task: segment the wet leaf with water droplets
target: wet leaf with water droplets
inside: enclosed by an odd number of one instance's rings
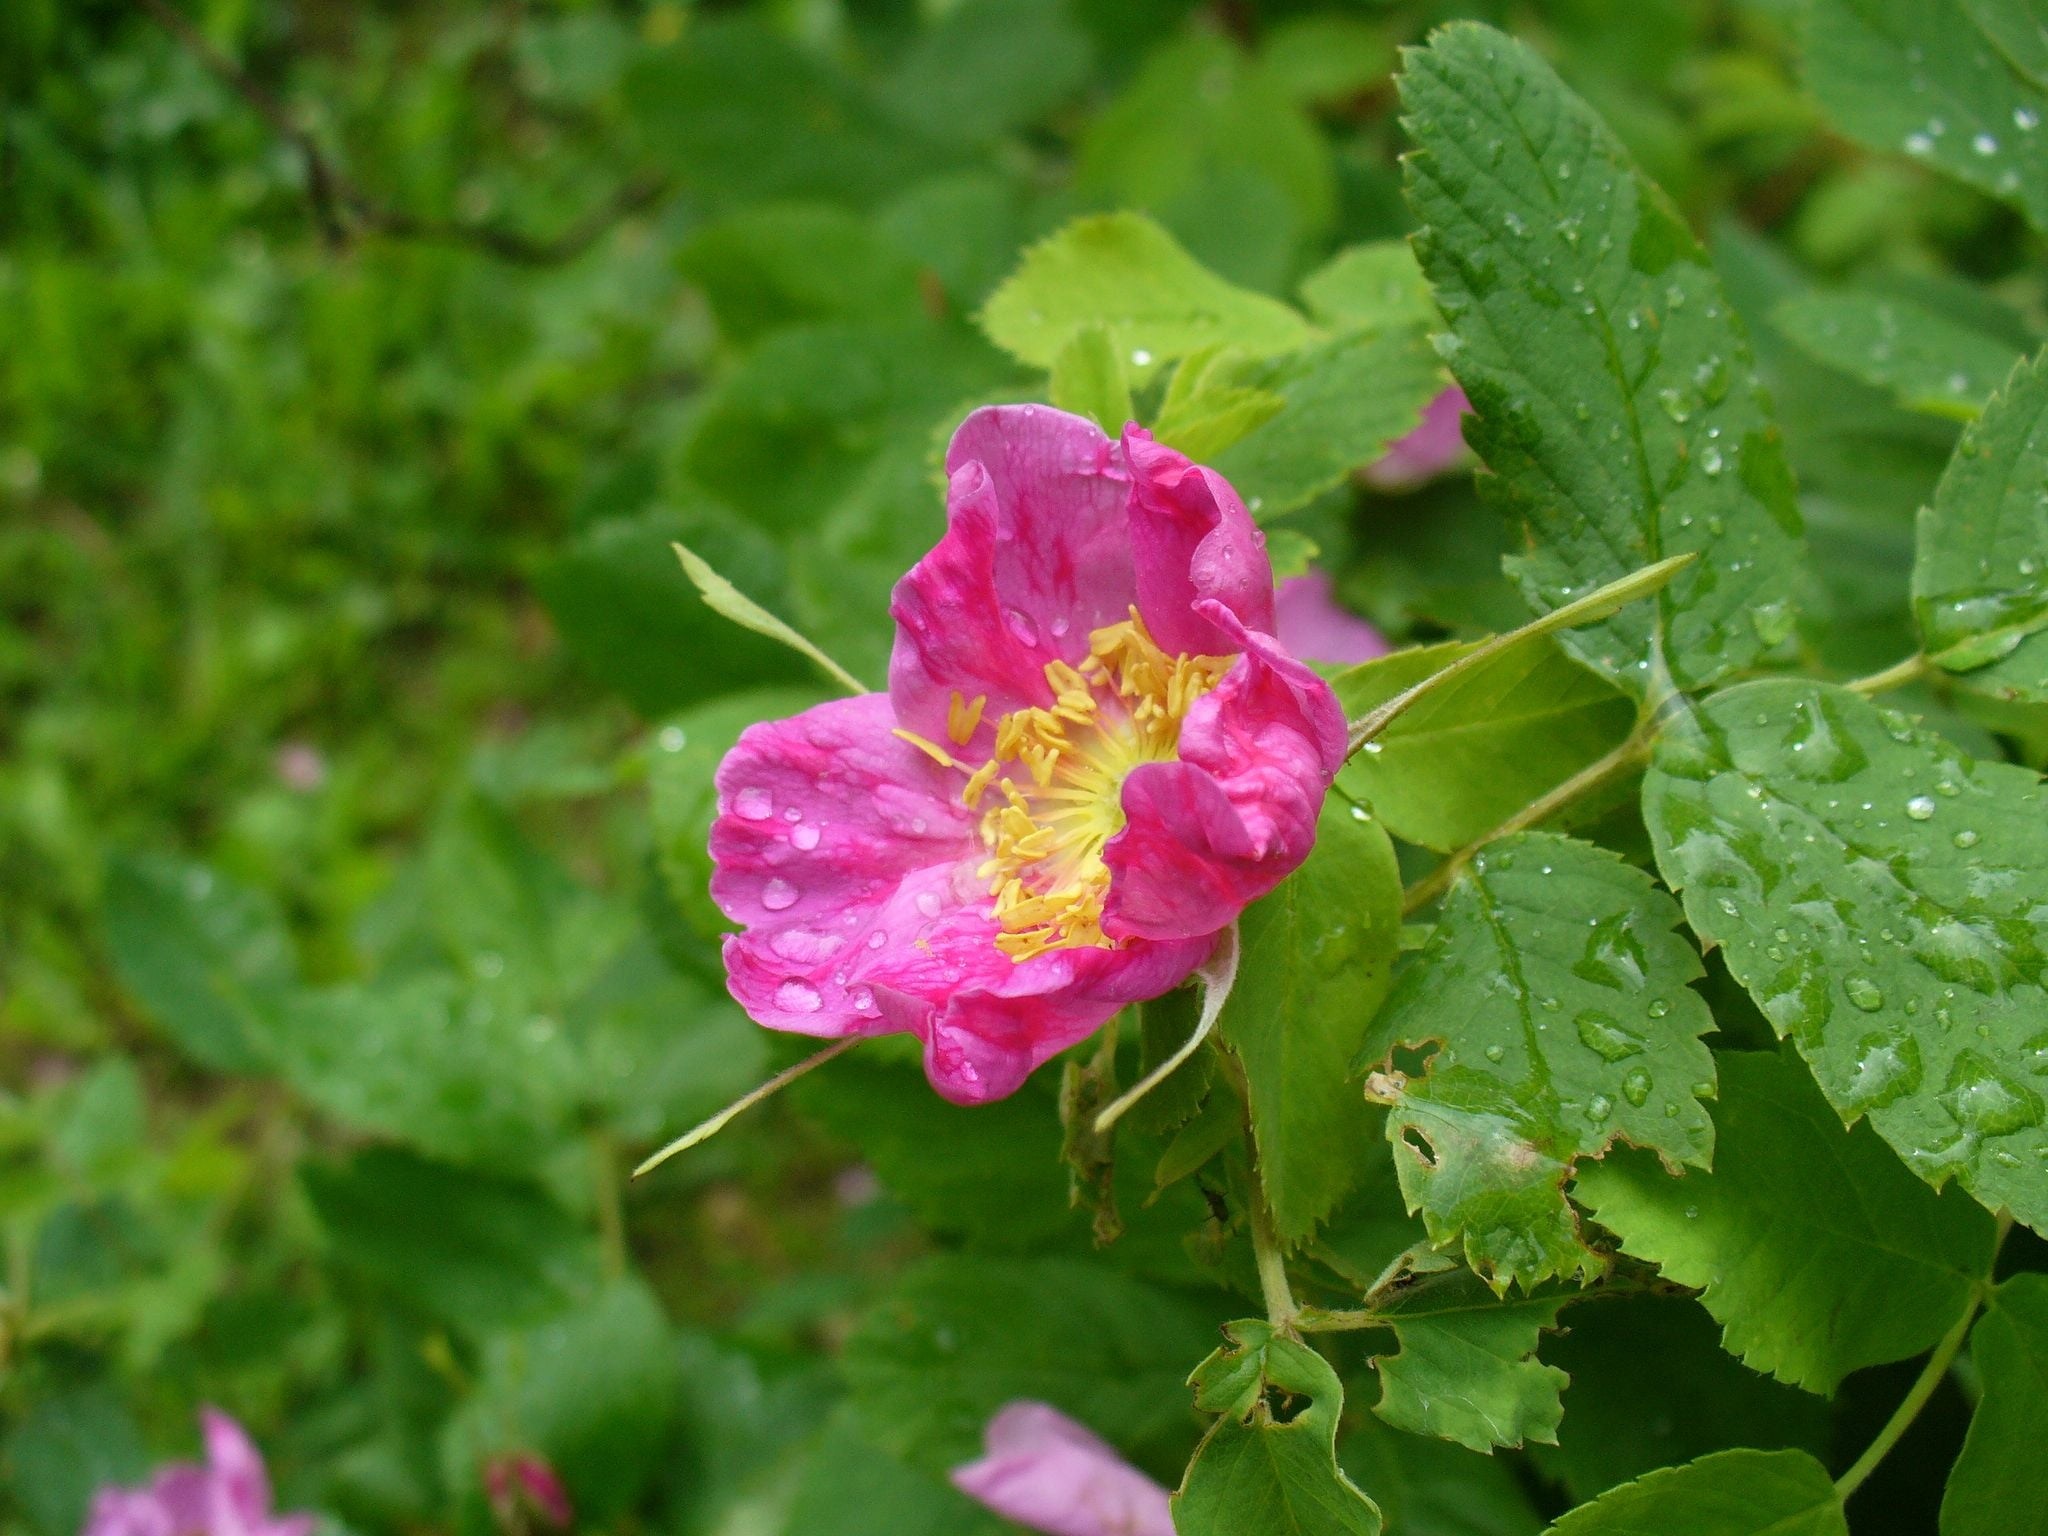
[[[2021,364],[1963,440],[1918,522],[1913,587],[1914,611],[1926,651],[1941,666],[1962,675],[1969,687],[2048,703],[2048,641],[2036,633],[2048,625],[2048,352]]]
[[[1704,1289],[1703,1304],[1724,1327],[1724,1345],[1749,1365],[1809,1390],[1828,1393],[1849,1371],[1913,1355],[1931,1346],[1959,1317],[1977,1280],[1987,1274],[1996,1237],[1991,1216],[1956,1194],[1938,1195],[1913,1179],[1866,1126],[1845,1131],[1796,1060],[1773,1053],[1723,1052],[1714,1169],[1673,1178],[1646,1156],[1619,1154],[1583,1170],[1574,1194],[1631,1254],[1657,1263],[1668,1280]]]
[[[1655,599],[1564,638],[1566,647],[1640,695],[1669,673],[1682,686],[1697,686],[1748,666],[1791,613],[1800,559],[1799,520],[1779,435],[1755,379],[1749,343],[1700,247],[1669,200],[1644,177],[1606,126],[1531,50],[1485,27],[1454,23],[1410,55],[1401,94],[1418,150],[1407,158],[1409,199],[1425,225],[1416,246],[1458,343],[1446,358],[1476,408],[1467,437],[1494,473],[1481,486],[1528,525],[1533,549],[1511,563],[1525,596],[1544,610],[1660,558],[1696,550],[1702,556]],[[1578,168],[1567,180],[1552,174],[1560,159]]]
[[[1702,939],[1724,946],[1729,968],[1781,1036],[1792,1038],[1836,1110],[1849,1122],[1864,1114],[1911,1168],[1937,1187],[1954,1176],[1990,1209],[2006,1208],[2035,1228],[2048,1227],[2048,1064],[2030,1047],[2048,1007],[2048,800],[2037,774],[2013,765],[1973,762],[1940,737],[1839,687],[1775,679],[1742,685],[1703,702],[1661,740],[1645,784],[1645,811],[1660,867]]]
[[[1641,872],[1604,849],[1551,834],[1525,833],[1500,840],[1481,852],[1454,884],[1428,945],[1403,971],[1360,1060],[1372,1066],[1387,1061],[1395,1047],[1438,1042],[1425,1073],[1391,1086],[1388,1128],[1404,1193],[1438,1243],[1462,1239],[1469,1262],[1498,1287],[1595,1270],[1562,1189],[1577,1159],[1599,1155],[1618,1139],[1653,1149],[1671,1163],[1707,1164],[1713,1145],[1712,1125],[1697,1096],[1712,1092],[1713,1059],[1699,1037],[1713,1027],[1706,1006],[1688,984],[1701,974],[1698,957],[1675,933],[1678,907]]]
[[[1808,14],[1806,66],[1807,81],[1836,127],[1880,152],[1908,156],[2013,204],[2039,229],[2048,229],[2048,146],[2039,125],[2048,109],[2048,91],[2013,68],[1976,20],[1993,6],[1962,0],[1815,0]]]

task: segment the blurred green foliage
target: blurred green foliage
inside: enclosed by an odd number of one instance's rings
[[[1779,401],[1824,584],[1801,644],[1824,668],[1859,672],[1910,653],[1910,521],[1954,443],[1953,410],[1914,415],[1915,382],[1865,381],[1833,331],[1813,345],[1822,288],[1922,310],[2011,349],[2039,334],[2042,295],[2022,222],[1988,194],[1827,133],[1799,78],[1793,0],[1346,0],[777,0],[696,8],[667,1],[12,0],[0,67],[0,1533],[73,1536],[92,1487],[191,1448],[195,1404],[232,1410],[271,1452],[282,1501],[358,1531],[488,1531],[480,1466],[516,1448],[552,1458],[590,1530],[819,1536],[996,1529],[934,1476],[1013,1386],[1082,1412],[1171,1481],[1201,1427],[1170,1392],[1241,1303],[1242,1260],[1188,1181],[1145,1203],[1164,1135],[1125,1137],[1124,1239],[1098,1254],[1068,1195],[1050,1083],[972,1115],[933,1099],[907,1053],[876,1045],[639,1186],[621,1182],[637,1156],[796,1056],[725,1001],[704,878],[709,769],[743,724],[821,696],[804,663],[704,608],[666,549],[678,538],[869,680],[885,670],[888,588],[943,526],[935,455],[965,406],[1042,390],[973,320],[1028,245],[1086,211],[1146,210],[1214,274],[1280,299],[1342,247],[1403,235],[1394,52],[1451,15],[1481,15],[1538,44],[1708,235]],[[1394,497],[1300,466],[1293,518],[1353,603],[1399,640],[1454,640],[1524,616],[1498,565],[1506,535],[1463,478]],[[1540,1461],[1483,1461],[1352,1417],[1339,1446],[1406,1533],[1510,1533],[1659,1461],[1572,1440]],[[1589,1429],[1639,1415],[1605,1333],[1573,1345]],[[1718,1386],[1732,1420],[1764,1400],[1777,1443],[1826,1444],[1825,1414],[1748,1380]],[[979,1341],[988,1370],[935,1388],[953,1334],[1014,1295],[1019,1322]],[[1671,1431],[1677,1457],[1730,1444],[1704,1413]],[[1981,706],[1963,741],[2042,729]],[[1910,1488],[1867,1529],[1928,1529]],[[1320,1259],[1369,1241],[1339,1214]]]

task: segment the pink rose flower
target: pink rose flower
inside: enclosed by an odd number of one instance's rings
[[[1003,1518],[1055,1536],[1174,1536],[1169,1492],[1123,1460],[1089,1430],[1046,1404],[1021,1400],[1007,1405],[991,1420],[985,1431],[985,1456],[952,1472],[953,1484]]]
[[[82,1536],[307,1536],[315,1522],[311,1514],[272,1515],[271,1492],[263,1458],[242,1428],[226,1415],[208,1407],[200,1413],[206,1457],[205,1465],[178,1463],[162,1467],[145,1489],[101,1488],[95,1495]]]
[[[927,1075],[945,1097],[967,1105],[999,1098],[1125,1005],[1171,990],[1209,956],[1218,933],[1307,856],[1325,791],[1344,754],[1345,722],[1333,693],[1274,638],[1273,584],[1261,537],[1230,485],[1132,426],[1115,442],[1086,420],[1038,405],[977,410],[949,447],[948,532],[896,587],[889,691],[825,703],[793,718],[750,727],[718,769],[712,896],[743,931],[724,941],[730,991],[756,1021],[773,1028],[830,1038],[908,1031],[923,1041]]]
[[[1390,647],[1374,626],[1341,606],[1335,599],[1333,579],[1324,571],[1314,570],[1281,581],[1275,595],[1276,635],[1287,651],[1300,659],[1334,665],[1354,665],[1389,653]]]
[[[1460,417],[1472,409],[1463,391],[1454,385],[1441,391],[1426,408],[1420,425],[1388,446],[1384,456],[1362,472],[1367,483],[1382,490],[1405,490],[1420,486],[1460,463],[1467,456]]]

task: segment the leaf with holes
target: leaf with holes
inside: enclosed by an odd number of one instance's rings
[[[2030,637],[2048,625],[2048,352],[2016,367],[1981,419],[1968,430],[1918,521],[1913,586],[1914,607],[1925,651],[1941,667],[1965,674],[2030,647]]]
[[[1384,1391],[1374,1411],[1398,1428],[1451,1440],[1481,1452],[1496,1446],[1517,1447],[1529,1440],[1555,1444],[1563,1412],[1560,1394],[1569,1381],[1566,1373],[1533,1358],[1542,1332],[1554,1328],[1567,1295],[1497,1298],[1471,1271],[1459,1270],[1420,1281],[1380,1310],[1399,1338],[1400,1352],[1375,1361]]]
[[[1359,1060],[1366,1065],[1387,1065],[1395,1049],[1436,1043],[1424,1074],[1375,1073],[1370,1090],[1391,1105],[1387,1128],[1405,1196],[1438,1244],[1461,1240],[1469,1263],[1499,1289],[1598,1269],[1562,1190],[1574,1164],[1622,1140],[1656,1151],[1670,1164],[1708,1165],[1714,1129],[1699,1100],[1714,1092],[1714,1060],[1700,1037],[1714,1026],[1705,1004],[1688,984],[1702,974],[1698,956],[1674,931],[1679,909],[1647,876],[1604,849],[1552,834],[1522,833],[1482,848],[1453,884],[1429,943],[1400,975]]]
[[[1343,1405],[1343,1386],[1327,1362],[1308,1345],[1280,1334],[1264,1321],[1246,1320],[1224,1325],[1226,1344],[1204,1360],[1191,1377],[1197,1408],[1219,1415],[1198,1447],[1172,1504],[1175,1530],[1185,1536],[1376,1536],[1383,1527],[1379,1509],[1336,1465],[1335,1440]]]
[[[1494,473],[1481,484],[1528,527],[1533,548],[1510,563],[1526,597],[1544,610],[1670,554],[1701,552],[1655,601],[1564,639],[1570,650],[1642,693],[1666,670],[1681,687],[1696,687],[1744,668],[1789,635],[1801,541],[1791,479],[1744,334],[1703,251],[1670,201],[1644,177],[1606,126],[1530,49],[1478,24],[1452,24],[1410,54],[1400,89],[1418,150],[1407,158],[1409,199],[1425,226],[1416,245],[1451,331],[1444,355],[1475,408],[1466,436]]]
[[[1660,868],[1702,940],[1724,946],[1728,967],[1777,1031],[1795,1042],[1835,1110],[1850,1122],[1863,1115],[1918,1174],[1938,1188],[1953,1176],[1985,1205],[2048,1229],[2048,1128],[2043,1127],[2048,1048],[2048,809],[2039,775],[2015,765],[1974,762],[1939,736],[1838,686],[1774,679],[1741,685],[1702,701],[1660,739],[1644,788],[1644,809]]]
[[[1674,1179],[1646,1158],[1618,1157],[1583,1171],[1574,1194],[1631,1254],[1656,1262],[1669,1279],[1704,1290],[1703,1304],[1724,1327],[1724,1346],[1754,1368],[1813,1391],[1829,1393],[1850,1370],[1912,1356],[1932,1346],[1957,1318],[1990,1264],[1996,1225],[1987,1213],[1955,1195],[1939,1196],[1914,1180],[1866,1126],[1845,1131],[1800,1064],[1768,1051],[1723,1055],[1714,1169]]]

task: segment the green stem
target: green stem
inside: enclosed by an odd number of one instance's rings
[[[1655,727],[1647,720],[1617,747],[1528,804],[1487,833],[1451,854],[1429,874],[1408,888],[1404,896],[1403,916],[1411,915],[1440,897],[1476,852],[1493,841],[1539,824],[1648,758]]]
[[[1933,665],[1924,655],[1915,654],[1883,670],[1849,682],[1845,685],[1848,689],[1866,697],[1892,690],[1914,682],[1933,670]]]
[[[1278,1329],[1290,1335],[1296,1332],[1300,1310],[1293,1296],[1285,1267],[1284,1253],[1254,1164],[1251,1218],[1251,1234],[1261,1287],[1269,1321]]]
[[[1972,1295],[1969,1305],[1948,1334],[1939,1342],[1909,1392],[1860,1458],[1835,1482],[1838,1495],[1845,1503],[1880,1464],[1908,1430],[1947,1373],[1969,1332],[1983,1299],[1982,1287]]]

